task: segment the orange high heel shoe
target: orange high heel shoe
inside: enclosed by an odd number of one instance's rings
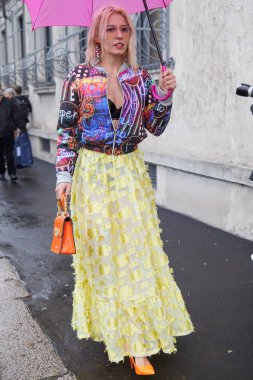
[[[134,357],[129,357],[130,359],[130,364],[132,369],[134,368],[137,375],[154,375],[155,373],[153,366],[150,364],[144,365],[146,366],[140,366],[136,365],[136,363],[133,358]]]

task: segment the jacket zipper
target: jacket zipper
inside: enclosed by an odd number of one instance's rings
[[[116,131],[114,128],[114,135],[113,142],[112,155],[114,155],[115,146],[116,138]]]

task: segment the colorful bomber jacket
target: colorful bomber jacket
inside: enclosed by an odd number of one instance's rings
[[[125,64],[121,68],[118,79],[123,91],[124,100],[117,128],[114,130],[110,112],[106,90],[107,84],[107,74],[103,68],[81,64],[73,69],[64,82],[60,107],[57,129],[57,161],[56,165],[57,177],[57,182],[70,182],[74,169],[78,151],[81,147],[111,155],[127,154],[135,150],[140,142],[147,137],[146,129],[155,136],[161,135],[165,129],[170,117],[172,105],[172,98],[160,103],[152,94],[150,86],[154,83],[146,69],[142,68],[135,70]]]

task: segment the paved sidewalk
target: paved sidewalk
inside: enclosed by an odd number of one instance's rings
[[[5,258],[0,258],[0,286],[4,287],[0,297],[7,297],[9,303],[4,305],[0,298],[0,306],[4,311],[0,312],[0,364],[4,377],[0,380],[54,380],[61,376],[75,374],[77,380],[126,380],[132,378],[128,360],[123,363],[115,364],[109,363],[103,344],[85,340],[78,340],[71,328],[73,272],[71,267],[72,257],[60,257],[50,252],[53,221],[56,213],[56,204],[54,195],[55,177],[53,165],[36,160],[34,167],[18,171],[19,181],[15,185],[8,182],[0,182],[0,250]],[[174,270],[175,278],[181,290],[197,332],[177,339],[178,352],[174,355],[163,354],[152,356],[152,362],[157,370],[154,380],[253,380],[253,314],[252,310],[253,264],[251,257],[253,253],[253,242],[242,239],[211,227],[187,217],[159,208],[164,248],[170,259],[170,265]],[[33,349],[36,354],[33,359],[37,361],[27,378],[25,373],[20,377],[21,369],[17,378],[11,367],[23,361],[29,365]],[[20,309],[29,326],[16,324],[15,319]],[[9,263],[13,266],[20,277],[15,277]],[[8,284],[13,285],[8,296],[6,288]],[[7,321],[13,330],[7,334]],[[28,345],[29,339],[36,343],[32,348]],[[21,340],[20,331],[26,332]],[[17,317],[17,323],[21,323],[22,318]],[[8,365],[4,355],[10,359]],[[22,357],[20,348],[25,351]],[[40,348],[44,345],[46,353]],[[16,354],[11,356],[12,348]],[[46,372],[42,376],[42,367]]]
[[[26,290],[23,283],[7,259],[2,256],[0,251],[0,349],[0,376],[1,380],[26,380],[30,379],[37,380],[54,377],[60,380],[73,380],[76,378],[68,372],[52,345],[50,340],[42,331],[38,324],[33,318],[23,299],[30,296]]]

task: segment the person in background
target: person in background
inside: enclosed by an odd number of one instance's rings
[[[32,106],[30,101],[27,96],[23,95],[22,94],[22,87],[20,86],[16,86],[15,88],[16,94],[15,98],[17,101],[19,105],[20,110],[25,123],[26,125],[29,121],[29,113],[33,112],[32,111]],[[26,132],[26,127],[25,130]]]
[[[4,92],[4,96],[11,100],[13,100],[12,101],[17,109],[18,109],[19,115],[21,121],[19,125],[22,127],[20,129],[19,127],[21,133],[27,132],[26,129],[26,120],[28,120],[24,117],[20,103],[17,99],[16,92],[13,88],[7,88]]]
[[[8,172],[11,182],[15,182],[17,179],[16,172],[16,168],[14,154],[14,133],[17,129],[24,130],[25,125],[20,113],[20,111],[17,105],[13,100],[15,93],[13,89],[7,89],[4,96],[0,92],[0,179],[1,181],[5,180],[5,173],[6,169],[5,162],[6,157],[7,168]]]

